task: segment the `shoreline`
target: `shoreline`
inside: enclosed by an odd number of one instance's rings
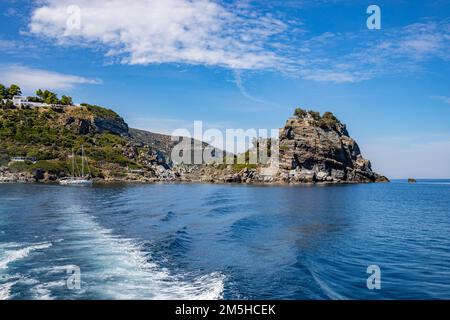
[[[235,186],[239,185],[250,186],[316,186],[344,185],[367,184],[389,183],[391,182],[390,180],[386,181],[365,182],[349,181],[338,182],[328,181],[304,182],[293,182],[271,181],[233,182],[220,181],[184,180],[160,180],[148,181],[125,179],[112,179],[108,180],[100,179],[93,179],[93,186],[105,185],[106,186],[118,184],[133,185],[131,184],[141,185],[164,184],[183,184],[222,185],[231,185]],[[15,180],[8,180],[0,178],[0,184],[27,184],[50,185],[60,185],[58,181]]]

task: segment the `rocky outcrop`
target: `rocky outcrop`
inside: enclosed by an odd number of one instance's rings
[[[129,130],[128,126],[123,119],[119,117],[115,118],[94,117],[92,124],[95,129],[98,133],[108,132],[119,135],[124,136],[128,136],[129,132]]]
[[[350,137],[345,125],[340,122],[332,113],[328,112],[321,116],[318,112],[297,109],[294,117],[289,119],[284,127],[280,129],[279,138],[279,158],[274,157],[265,165],[252,165],[246,166],[241,164],[229,165],[213,165],[193,166],[186,168],[178,168],[182,181],[193,181],[223,183],[267,183],[271,184],[302,183],[350,183],[389,182],[387,178],[372,171],[370,161],[363,157],[357,143]]]
[[[1,166],[3,167],[0,167],[0,183],[28,183],[35,182],[37,181],[33,174],[32,174],[28,172],[14,172],[10,170],[10,168]]]
[[[160,156],[165,158],[167,162],[170,162],[170,159],[173,148],[180,143],[190,143],[191,147],[194,149],[196,145],[201,145],[202,151],[209,146],[209,144],[202,142],[197,141],[191,138],[177,137],[173,137],[169,135],[161,134],[138,129],[130,128],[129,133],[130,138],[134,143],[146,145],[153,150],[158,152]]]
[[[297,109],[295,117],[289,119],[284,127],[280,131],[279,145],[280,149],[280,174],[284,180],[295,182],[377,182],[388,181],[388,179],[372,171],[370,161],[363,158],[357,143],[350,137],[346,128],[332,113],[327,112],[322,116],[316,112]]]
[[[93,106],[88,107],[84,106],[77,109],[73,108],[67,108],[62,114],[63,123],[65,127],[80,135],[84,135],[91,134],[108,132],[114,134],[122,136],[129,136],[129,128],[127,124],[122,118],[112,111],[106,112],[98,112],[98,107],[95,109],[89,109],[89,107],[93,108]]]
[[[95,131],[95,128],[89,120],[80,118],[76,118],[71,116],[66,119],[65,126],[73,131],[78,134],[82,135],[86,135],[90,133]]]
[[[316,112],[297,109],[294,117],[289,119],[279,133],[279,162],[272,158],[266,165],[241,164],[240,160],[245,160],[251,151],[238,155],[224,154],[228,164],[219,163],[192,165],[180,164],[170,159],[172,151],[179,141],[170,136],[130,128],[120,116],[111,110],[86,104],[77,107],[73,106],[67,107],[58,112],[48,108],[29,110],[6,110],[0,114],[0,124],[4,122],[0,150],[0,172],[0,182],[55,182],[71,173],[69,166],[71,150],[82,142],[93,178],[102,181],[130,181],[143,182],[170,181],[222,183],[340,183],[389,181],[388,179],[372,171],[370,162],[364,159],[356,142],[350,137],[346,128],[332,113],[326,113],[322,116]],[[37,162],[20,164],[9,162],[9,158],[15,156],[37,157]],[[209,146],[205,143],[194,143],[195,139],[185,138],[183,142],[203,150]],[[23,130],[21,123],[28,123],[28,130]],[[18,140],[14,132],[20,132],[22,139]]]
[[[172,150],[176,143],[176,142],[172,141],[171,136],[169,135],[160,134],[138,129],[130,128],[129,130],[130,138],[134,143],[147,145],[154,150],[158,150],[167,160],[169,158]]]

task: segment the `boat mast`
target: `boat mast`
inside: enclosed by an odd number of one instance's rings
[[[75,161],[74,150],[72,147],[72,176],[75,177]]]
[[[84,178],[84,149],[83,145],[81,146],[82,150],[82,178]]]

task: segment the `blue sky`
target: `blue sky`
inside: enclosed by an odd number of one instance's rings
[[[178,128],[191,128],[194,120],[201,120],[210,128],[281,128],[296,106],[322,111],[332,111],[347,125],[351,136],[357,140],[365,157],[372,161],[374,169],[393,178],[413,176],[420,178],[450,178],[450,1],[409,1],[303,0],[267,1],[153,0],[118,1],[58,0],[22,1],[7,0],[0,2],[0,83],[18,82],[28,95],[38,88],[45,88],[73,96],[75,101],[99,104],[117,110],[131,126],[168,134]],[[367,8],[371,3],[381,7],[381,30],[369,30],[366,26]],[[73,4],[79,9],[80,24],[73,27],[67,22],[77,22]]]

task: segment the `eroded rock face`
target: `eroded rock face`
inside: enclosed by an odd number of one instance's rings
[[[96,131],[101,133],[104,132],[110,132],[114,134],[122,135],[123,136],[127,136],[128,134],[128,129],[129,131],[128,125],[124,122],[122,118],[113,119],[109,119],[100,117],[96,117],[93,121],[93,124],[96,129]]]
[[[62,117],[62,122],[65,127],[80,135],[85,135],[89,134],[109,132],[110,133],[122,136],[129,136],[129,128],[127,124],[122,118],[117,115],[113,116],[114,115],[108,116],[96,115],[84,109],[79,108],[83,112],[74,113],[76,112],[70,113],[71,112],[65,113]]]
[[[95,128],[94,127],[89,120],[80,118],[68,117],[66,121],[65,126],[71,129],[78,134],[83,135],[90,134],[88,133],[94,132]]]
[[[280,129],[280,166],[281,174],[287,173],[292,182],[375,182],[388,181],[388,179],[372,171],[370,161],[363,158],[357,144],[349,135],[345,126],[329,112],[322,116],[314,112],[302,112],[302,114],[288,120],[284,128]]]

